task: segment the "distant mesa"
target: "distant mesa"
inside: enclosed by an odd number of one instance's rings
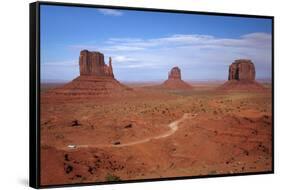
[[[173,67],[169,73],[168,74],[168,79],[174,80],[178,79],[181,80],[181,70],[177,67]]]
[[[51,93],[66,95],[95,96],[109,96],[116,95],[120,92],[127,92],[132,90],[132,89],[122,84],[117,80],[115,79],[113,71],[112,60],[110,56],[108,66],[104,61],[104,56],[102,53],[95,51],[81,50],[79,58],[79,63],[80,75],[69,83],[61,87],[55,89],[50,92]]]
[[[184,90],[188,89],[192,89],[192,86],[189,84],[185,82],[181,79],[181,71],[179,67],[173,67],[169,73],[168,74],[168,80],[167,80],[161,85],[165,88],[170,89],[180,89]]]
[[[259,83],[255,80],[256,70],[255,72],[255,67],[252,61],[248,59],[238,59],[233,62],[229,67],[228,81],[218,88],[220,90],[241,90],[245,91],[260,90],[264,90],[265,88]]]

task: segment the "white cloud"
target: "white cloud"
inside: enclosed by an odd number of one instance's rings
[[[207,35],[185,34],[178,34],[156,38],[147,39],[137,38],[111,38],[101,43],[90,44],[86,45],[73,45],[77,50],[86,49],[103,52],[106,57],[112,56],[115,75],[121,80],[150,80],[152,79],[163,80],[167,78],[167,72],[174,66],[180,66],[183,78],[187,80],[216,79],[227,80],[228,66],[236,59],[246,58],[252,60],[256,67],[257,78],[271,78],[271,34],[263,33],[251,33],[235,38],[224,38]],[[76,62],[78,63],[78,58]]]
[[[178,34],[166,37],[161,38],[147,39],[131,39],[126,38],[122,39],[118,38],[118,40],[114,39],[109,39],[106,43],[110,45],[106,47],[109,50],[131,50],[129,51],[138,50],[142,50],[146,48],[159,47],[159,46],[164,47],[196,46],[209,47],[223,47],[227,46],[232,47],[251,47],[266,46],[271,45],[267,42],[271,42],[271,35],[264,33],[253,33],[251,34],[244,35],[239,38],[217,38],[213,36],[207,35],[198,35],[182,34]]]
[[[116,62],[122,63],[123,62],[136,62],[137,60],[133,58],[125,56],[119,55],[121,56],[116,56],[112,57],[115,61]]]
[[[114,67],[124,70],[128,69],[135,74],[133,76],[142,80],[141,73],[146,72],[151,72],[152,67],[159,70],[153,71],[156,76],[157,74],[159,79],[165,79],[167,74],[166,72],[172,67],[177,65],[182,68],[183,78],[188,79],[200,80],[201,79],[227,79],[228,66],[236,59],[246,58],[251,60],[255,63],[257,75],[257,78],[271,78],[271,35],[266,33],[252,33],[236,38],[223,38],[207,35],[201,35],[179,34],[158,38],[148,39],[127,39],[129,38],[110,40],[103,44],[105,53],[109,55],[114,54],[132,58],[138,62],[133,62],[128,59],[117,59],[113,58]],[[126,78],[122,78],[122,74],[120,76],[122,80],[126,80]]]
[[[99,12],[105,15],[115,16],[119,16],[123,15],[123,12],[119,10],[111,9],[98,9]]]
[[[270,35],[266,33],[252,33],[244,35],[243,34],[242,38],[249,39],[253,39],[262,40],[260,39],[267,40],[271,40],[271,35]]]

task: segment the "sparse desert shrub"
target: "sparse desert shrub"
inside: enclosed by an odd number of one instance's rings
[[[80,126],[81,125],[79,121],[78,120],[74,120],[71,122],[71,126],[76,127]]]
[[[110,174],[108,173],[105,178],[106,181],[121,181],[121,178],[113,174]]]
[[[69,174],[69,173],[73,171],[73,166],[72,166],[68,164],[64,164],[64,167],[65,173]]]
[[[129,124],[124,127],[125,128],[132,128],[132,124]]]

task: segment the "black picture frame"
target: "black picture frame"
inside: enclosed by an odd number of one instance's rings
[[[43,188],[60,187],[79,186],[92,185],[124,183],[147,182],[169,180],[177,180],[201,178],[225,177],[249,175],[266,174],[274,174],[274,16],[239,14],[228,13],[210,12],[179,10],[174,10],[150,8],[132,7],[118,6],[100,5],[54,2],[40,1],[29,4],[29,34],[30,42],[29,57],[30,61],[29,90],[29,120],[30,124],[29,133],[29,185],[34,188]],[[272,90],[272,160],[272,167],[271,171],[261,172],[251,172],[232,174],[221,174],[197,176],[177,177],[173,177],[154,179],[127,180],[114,182],[102,182],[84,183],[68,184],[46,185],[40,185],[40,5],[48,5],[63,6],[76,7],[99,8],[106,8],[122,10],[135,10],[159,12],[181,13],[207,15],[252,18],[263,18],[270,19],[272,24]]]

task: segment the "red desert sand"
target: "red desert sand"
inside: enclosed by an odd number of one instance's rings
[[[257,84],[264,89],[258,93],[254,91],[218,91],[219,84],[193,84],[193,90],[181,90],[171,91],[170,89],[148,88],[144,86],[131,84],[127,86],[117,81],[114,77],[111,60],[108,65],[104,64],[103,55],[97,52],[82,51],[80,57],[80,76],[68,84],[56,86],[41,84],[44,89],[41,94],[41,185],[48,185],[144,179],[185,176],[193,176],[272,171],[272,102],[271,85]],[[233,78],[231,65],[230,81],[243,78],[244,66],[237,66],[239,70],[237,79],[237,69],[233,69],[236,74]],[[255,83],[254,70],[251,65],[247,80]],[[181,81],[180,72],[176,71],[177,77]],[[171,74],[175,72],[173,68]]]

